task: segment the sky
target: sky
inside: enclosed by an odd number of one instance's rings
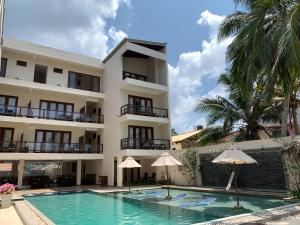
[[[222,1],[218,0],[94,0],[53,0],[49,1],[33,0],[7,0],[6,5],[4,35],[10,37],[65,50],[102,59],[114,47],[125,37],[163,42],[167,42],[169,71],[170,97],[172,126],[178,133],[194,130],[196,125],[206,126],[206,115],[195,111],[196,106],[203,97],[227,96],[223,87],[217,84],[218,77],[226,68],[225,56],[226,48],[232,40],[228,39],[222,42],[217,42],[217,30],[224,17],[234,12],[235,8],[233,0]]]

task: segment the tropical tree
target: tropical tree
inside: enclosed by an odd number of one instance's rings
[[[268,136],[272,136],[265,127],[264,125],[272,122],[275,123],[281,122],[282,101],[272,101],[271,104],[262,88],[265,82],[265,81],[263,76],[259,78],[250,86],[246,88],[238,82],[235,82],[234,78],[230,72],[220,75],[218,83],[225,86],[228,92],[228,98],[218,96],[215,98],[205,98],[201,100],[196,109],[196,111],[204,112],[208,112],[208,119],[207,123],[209,127],[200,133],[199,144],[204,145],[210,143],[216,142],[232,132],[237,130],[237,136],[234,138],[238,141],[253,140],[260,139],[260,132],[265,132]],[[219,124],[221,126],[212,126]]]
[[[194,149],[186,149],[180,156],[180,157],[182,164],[182,173],[190,179],[189,182],[190,184],[193,180],[193,184],[195,187],[196,183],[197,167],[198,162],[197,155],[197,151]]]
[[[279,86],[283,91],[285,100],[282,123],[282,136],[286,136],[289,109],[291,93],[291,85],[299,78],[300,70],[300,0],[235,0],[235,3],[242,6],[246,11],[238,11],[229,16],[224,20],[219,29],[219,41],[234,35],[235,37],[233,41],[229,46],[226,55],[232,75],[236,82],[243,83],[244,88],[251,88],[250,86],[257,77],[262,75],[267,77],[264,90],[268,95],[270,101],[274,93],[274,87]]]
[[[171,135],[174,136],[178,134],[176,130],[173,128],[171,130]]]

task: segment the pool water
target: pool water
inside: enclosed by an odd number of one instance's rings
[[[126,224],[148,225],[153,224],[157,225],[164,224],[192,224],[230,216],[250,212],[256,212],[261,210],[285,205],[284,201],[275,199],[241,196],[240,200],[241,204],[244,208],[243,210],[234,210],[235,200],[235,196],[231,195],[189,191],[175,190],[170,190],[170,195],[175,196],[180,193],[186,194],[185,199],[168,201],[163,198],[166,193],[165,189],[154,189],[163,195],[162,196],[147,198],[142,200],[138,199],[141,193],[136,191],[129,193],[99,194],[92,192],[53,194],[24,197],[57,225],[88,225],[103,224],[107,225]],[[214,197],[218,199],[209,205],[192,207],[187,209],[180,208],[179,205],[183,203],[207,197]],[[143,191],[146,192],[153,192],[153,190]]]

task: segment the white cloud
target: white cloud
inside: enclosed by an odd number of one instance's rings
[[[213,14],[208,11],[204,11],[201,15],[197,23],[201,26],[205,25],[209,26],[210,33],[209,40],[202,41],[202,49],[198,51],[182,53],[179,57],[179,61],[175,67],[169,65],[170,85],[172,113],[172,126],[180,132],[189,130],[199,123],[205,126],[205,117],[203,116],[199,118],[199,115],[195,114],[194,110],[198,102],[202,97],[207,88],[202,84],[210,80],[215,80],[225,69],[225,54],[227,46],[233,40],[229,39],[219,43],[217,41],[217,32],[218,26],[225,17]],[[206,94],[210,97],[216,94],[224,94],[225,90],[217,86]]]
[[[44,1],[28,0],[26,1],[11,0],[7,1],[6,20],[6,28],[5,32],[10,36],[45,45],[75,52],[91,56],[103,58],[107,53],[111,46],[109,47],[110,39],[114,45],[121,37],[126,36],[125,32],[112,27],[107,30],[107,20],[115,20],[120,5],[124,4],[131,8],[131,0],[125,0],[58,0]]]
[[[126,37],[127,37],[127,34],[125,33],[121,30],[116,30],[116,28],[112,26],[108,31],[108,35],[113,41],[113,45],[116,46],[120,41]]]

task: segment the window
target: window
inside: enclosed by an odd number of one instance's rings
[[[46,83],[47,73],[47,66],[41,65],[36,64],[35,66],[34,75],[34,82],[42,83],[44,84]]]
[[[72,117],[74,105],[71,103],[58,102],[42,100],[40,102],[40,117],[43,118],[53,119],[64,120],[71,120],[74,118]]]
[[[6,128],[0,127],[0,149],[3,148],[9,147],[11,144],[13,140],[14,130],[13,128]]]
[[[98,77],[90,75],[74,72],[69,72],[69,76],[68,87],[71,88],[79,89],[84,90],[96,92],[100,92],[100,77]]]
[[[12,96],[0,95],[0,116],[1,114],[8,115],[14,115],[16,113],[16,109],[18,98],[19,97]]]
[[[6,74],[7,60],[6,58],[1,58],[1,66],[0,77],[5,77]]]
[[[53,68],[53,72],[57,73],[61,73],[62,74],[63,73],[63,69],[57,68]]]
[[[67,144],[71,143],[71,132],[67,131],[61,131],[43,130],[36,130],[35,137],[35,151],[47,152],[51,152],[56,151],[54,152],[60,151],[64,148],[62,144]]]
[[[26,67],[27,66],[27,62],[25,61],[23,61],[17,60],[16,65]]]

